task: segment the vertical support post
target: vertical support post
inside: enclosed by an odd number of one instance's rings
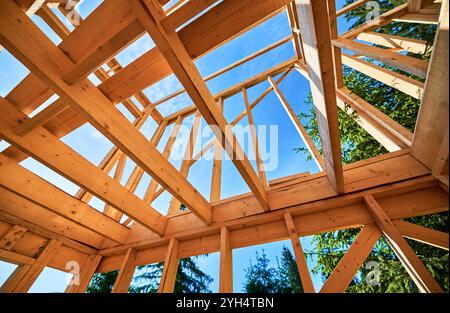
[[[284,216],[286,224],[289,234],[291,242],[293,248],[300,277],[302,283],[303,289],[305,293],[315,293],[315,290],[310,273],[309,272],[306,260],[298,234],[296,230],[294,222],[291,213],[285,213]]]
[[[232,254],[232,250],[230,242],[230,230],[226,227],[221,227],[220,246],[220,269],[219,292],[222,293],[233,293],[233,277]]]
[[[214,156],[212,174],[211,183],[210,198],[210,202],[219,201],[221,193],[221,186],[222,164],[222,146],[220,142],[219,143],[216,137],[214,145]],[[223,98],[219,98],[218,104],[221,112],[223,113]]]
[[[27,266],[21,265],[16,269],[10,277],[5,283],[0,290],[3,292],[26,293],[31,287],[45,267],[55,254],[62,244],[59,240],[52,239],[46,246],[39,256],[34,262],[33,264]]]
[[[175,239],[171,239],[169,243],[162,274],[159,287],[158,289],[158,293],[172,293],[174,290],[176,279],[178,268],[179,261],[177,256],[178,252],[178,241]]]
[[[242,92],[244,99],[247,115],[249,123],[252,140],[253,147],[255,152],[256,163],[258,172],[258,176],[260,180],[262,185],[267,189],[268,185],[264,167],[260,152],[259,143],[257,135],[256,128],[254,120],[247,93],[246,88],[242,88]]]
[[[200,125],[201,115],[199,111],[196,111],[194,123],[191,129],[190,136],[189,136],[184,155],[183,161],[181,165],[180,172],[183,177],[187,178],[188,176],[190,167],[192,163],[192,157],[197,137],[199,125]],[[180,211],[181,202],[177,199],[173,197],[169,207],[168,214],[175,214]]]
[[[327,6],[326,1],[308,0],[295,0],[296,6],[300,21],[301,32],[303,36],[306,63],[308,71],[311,89],[321,140],[326,172],[330,183],[338,194],[344,193],[344,183],[340,140],[339,135],[334,68]]]
[[[102,255],[90,255],[86,260],[82,267],[78,277],[78,284],[71,284],[66,288],[65,293],[84,293],[86,290],[92,278],[95,273],[102,258]]]
[[[132,280],[135,269],[135,261],[137,253],[137,250],[133,248],[129,248],[126,253],[122,262],[119,272],[118,276],[112,290],[112,293],[127,293]]]

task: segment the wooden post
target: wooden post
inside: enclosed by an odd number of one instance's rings
[[[311,276],[308,269],[306,258],[304,254],[302,246],[291,214],[289,213],[285,213],[284,216],[285,221],[289,234],[291,242],[293,248],[300,277],[303,289],[305,293],[315,293],[315,289],[312,280]]]
[[[178,253],[178,240],[172,238],[169,243],[164,263],[164,266],[158,290],[158,293],[172,293],[174,290],[178,268],[179,262],[177,255]]]
[[[421,292],[443,292],[442,289],[422,262],[405,240],[394,224],[372,195],[364,196],[365,203],[368,209],[375,219],[378,225],[381,229],[385,238]]]
[[[221,227],[220,244],[220,267],[219,290],[220,293],[233,293],[233,273],[232,254],[232,250],[230,242],[230,230],[226,227]]]
[[[133,249],[134,248],[129,248],[125,254],[124,259],[120,268],[119,273],[111,293],[127,293],[134,274],[135,268],[135,261],[137,253],[137,250]]]

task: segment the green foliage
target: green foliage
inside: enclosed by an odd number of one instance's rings
[[[212,283],[213,278],[201,271],[195,261],[196,257],[192,257],[179,260],[179,264],[177,274],[174,290],[175,293],[198,293],[211,292],[208,286]],[[138,275],[133,278],[133,284],[129,287],[129,292],[136,293],[156,293],[158,289],[159,283],[162,273],[164,262],[152,264],[137,267]],[[90,293],[110,293],[113,287],[119,271],[113,271],[111,272],[95,274],[87,290]]]
[[[410,277],[385,240],[381,238],[377,243],[359,272],[348,287],[346,292],[418,292],[417,288]],[[420,102],[416,99],[350,68],[343,67],[344,85],[354,93],[409,130],[413,132],[418,113]],[[357,124],[358,115],[338,110],[339,129],[341,140],[343,162],[347,164],[373,157],[386,153],[386,149],[382,146]],[[314,236],[312,243],[314,250],[306,252],[308,257],[314,256],[317,261],[312,273],[321,275],[323,282],[327,279],[358,234],[361,229],[347,229]],[[408,240],[412,248],[444,289],[448,291],[448,252],[431,246]],[[393,22],[375,31],[401,36],[425,40],[430,48],[434,38],[435,26],[429,25]],[[320,139],[311,94],[306,101],[308,108],[308,113],[301,113],[299,117],[313,140],[320,149]],[[430,228],[448,232],[448,213],[443,213],[407,219],[407,221]],[[366,269],[367,263],[376,260],[380,269],[379,285],[369,287],[365,280],[366,276],[371,269]],[[353,22],[352,28],[364,23],[367,12],[363,6],[346,14],[346,19]],[[378,3],[384,12],[406,1],[382,0]],[[428,60],[430,55],[429,48],[423,55],[407,54],[413,57]],[[400,73],[407,75],[396,69],[368,60],[378,65]],[[307,152],[299,147],[298,152]],[[355,2],[347,0],[347,3]]]
[[[114,271],[102,273],[96,273],[93,277],[86,291],[88,293],[110,293],[112,290],[115,282],[118,275],[118,271]]]
[[[299,293],[303,292],[299,274],[295,259],[290,250],[285,247],[283,247],[281,255],[281,263],[277,261],[277,267],[269,267],[270,260],[268,259],[264,249],[260,256],[258,252],[256,252],[256,262],[254,265],[250,260],[250,264],[245,271],[245,276],[246,280],[244,284],[244,292],[251,293]]]

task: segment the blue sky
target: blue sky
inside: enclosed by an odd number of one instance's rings
[[[275,95],[272,91],[253,111],[256,125],[278,125],[278,146],[277,150],[278,160],[276,169],[267,172],[267,179],[274,179],[288,175],[304,172],[314,173],[318,170],[313,161],[307,161],[306,155],[294,152],[293,148],[305,146]],[[204,78],[208,75],[289,35],[290,33],[287,15],[283,12],[243,35],[196,61],[196,65]],[[274,50],[209,82],[208,86],[213,94],[229,87],[294,56],[294,51],[290,42]],[[67,144],[93,163],[97,165],[113,145],[91,126],[87,124],[61,139]],[[290,241],[285,241],[233,250],[234,284],[234,292],[241,292],[246,268],[251,259],[255,260],[255,252],[264,249],[271,261],[271,265],[276,265],[275,257],[280,255],[283,245],[291,249]],[[0,55],[0,96],[4,96],[27,75],[28,70],[5,50]],[[308,81],[294,70],[279,86],[296,113],[305,111],[304,101],[309,91]],[[222,198],[248,192],[248,188],[231,161],[224,160],[222,182]],[[78,190],[77,186],[33,159],[29,158],[20,164],[72,195]],[[66,285],[66,274],[47,267],[31,289],[30,292],[62,292]],[[212,161],[200,160],[191,168],[188,179],[208,200],[209,194]],[[149,36],[145,35],[117,56],[120,63],[124,66],[155,46]],[[177,79],[172,75],[144,91],[151,101],[155,101],[181,88]],[[219,253],[215,253],[198,259],[201,269],[215,279],[210,287],[213,291],[218,291]],[[246,108],[242,96],[238,94],[226,100],[224,113],[229,123]],[[184,94],[158,107],[161,113],[165,116],[191,104],[189,97]],[[102,1],[98,0],[89,0],[82,3],[79,8],[82,17],[86,17]],[[151,205],[165,214],[171,197],[166,192]],[[33,21],[57,44],[61,41],[38,16],[34,16]],[[248,90],[250,102],[257,98],[270,84],[264,82]],[[16,267],[0,261],[0,285]],[[141,129],[143,134],[150,137],[158,125],[150,118]],[[136,191],[137,196],[142,197],[150,180],[149,176],[145,174]],[[123,184],[134,167],[134,163],[128,160],[125,168]],[[103,202],[95,197],[89,204],[99,210],[103,209]],[[166,131],[158,147],[161,152],[171,130],[171,126]],[[345,31],[349,26],[341,17],[338,22],[340,32]],[[311,249],[310,237],[301,238],[305,250]],[[194,154],[200,150],[205,141],[199,133],[198,144],[194,150]],[[318,291],[322,283],[321,278],[313,275],[313,281]],[[253,149],[249,141],[241,142],[247,154]],[[56,95],[29,116],[35,114],[56,99]],[[182,123],[187,126],[192,125],[194,117],[189,117]],[[131,116],[122,106],[118,106],[122,113],[132,121]],[[170,157],[170,161],[178,168],[182,163]],[[244,126],[249,125],[246,117],[238,124]],[[0,151],[9,145],[3,141],[0,144]],[[345,0],[337,0],[337,7],[341,8]],[[97,79],[91,75],[91,79],[95,84],[99,83]],[[309,260],[310,268],[314,266],[314,260]],[[264,141],[264,136],[260,132],[259,139]],[[205,126],[205,121],[201,120],[201,125]],[[266,135],[267,144],[270,137]],[[254,160],[251,164],[256,168]]]

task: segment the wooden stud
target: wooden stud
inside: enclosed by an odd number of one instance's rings
[[[176,239],[171,239],[168,246],[166,256],[164,262],[164,266],[158,289],[158,293],[172,293],[174,289],[175,285],[178,267],[179,262],[178,257],[178,248],[179,244]]]
[[[359,234],[339,263],[320,290],[321,293],[329,293],[344,292],[355,276],[372,250],[374,246],[381,236],[381,232],[377,225],[370,224],[364,226]]]
[[[307,263],[299,237],[291,213],[285,213],[284,217],[287,229],[288,229],[289,235],[294,252],[299,273],[303,289],[305,293],[315,293],[315,289],[308,268]]]
[[[119,271],[119,273],[111,293],[127,293],[134,274],[135,268],[135,261],[137,252],[134,248],[129,248],[126,253]]]
[[[422,262],[411,248],[383,209],[378,203],[373,196],[369,195],[370,196],[364,196],[365,203],[368,209],[373,216],[390,246],[393,250],[421,292],[443,292],[442,289]]]
[[[230,230],[226,227],[222,227],[220,234],[220,262],[219,293],[233,293],[233,270],[232,249],[230,243]]]

